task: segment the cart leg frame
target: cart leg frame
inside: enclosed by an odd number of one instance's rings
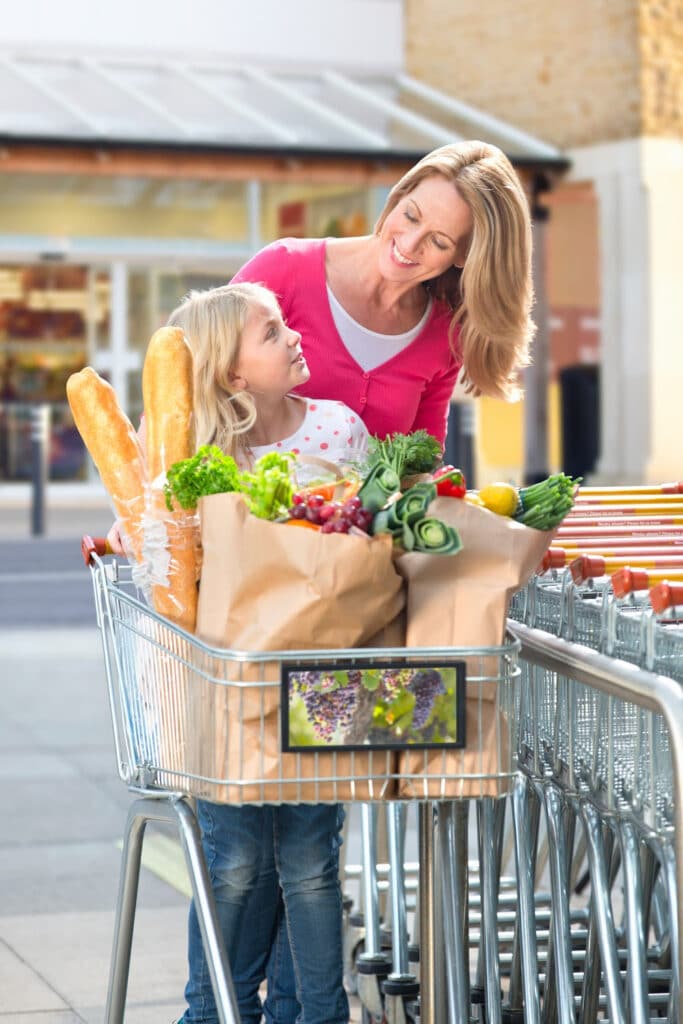
[[[161,821],[175,825],[178,829],[190,879],[220,1024],[239,1024],[239,1012],[226,952],[220,928],[209,876],[201,844],[200,829],[189,799],[181,794],[142,795],[130,806],[125,829],[107,1001],[105,1012],[105,1024],[123,1024],[128,984],[144,833],[149,821]]]

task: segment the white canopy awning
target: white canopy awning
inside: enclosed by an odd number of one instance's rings
[[[260,67],[212,61],[106,56],[56,56],[0,50],[0,138],[4,141],[101,143],[290,152],[417,156],[437,146],[466,138],[481,138],[500,146],[513,160],[546,163],[564,162],[561,150],[401,73],[357,73],[317,67]]]

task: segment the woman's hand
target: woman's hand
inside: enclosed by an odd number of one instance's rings
[[[113,554],[121,555],[125,555],[126,553],[124,549],[120,528],[120,521],[116,520],[107,534],[106,539],[108,546]]]

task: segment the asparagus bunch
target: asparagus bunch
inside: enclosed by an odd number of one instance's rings
[[[545,531],[553,529],[560,524],[572,507],[581,478],[573,478],[562,473],[550,475],[544,480],[519,490],[519,505],[512,518],[528,527]]]

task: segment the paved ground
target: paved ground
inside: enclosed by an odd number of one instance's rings
[[[3,685],[0,689],[0,815],[5,825],[0,840],[0,876],[3,880],[3,898],[0,904],[0,1021],[4,1024],[66,1024],[79,1021],[95,1024],[103,1019],[119,862],[118,844],[130,798],[117,776],[105,692],[99,637],[95,629],[26,629],[1,632]],[[184,938],[187,900],[181,893],[149,871],[143,871],[127,1019],[132,1024],[171,1020],[180,1009],[185,965]]]
[[[113,517],[103,500],[98,504],[89,503],[81,507],[51,508],[47,510],[45,535],[38,537],[31,537],[29,511],[25,507],[0,505],[0,628],[36,628],[42,626],[88,626],[94,624],[90,579],[80,554],[80,540],[84,533],[105,536]]]

